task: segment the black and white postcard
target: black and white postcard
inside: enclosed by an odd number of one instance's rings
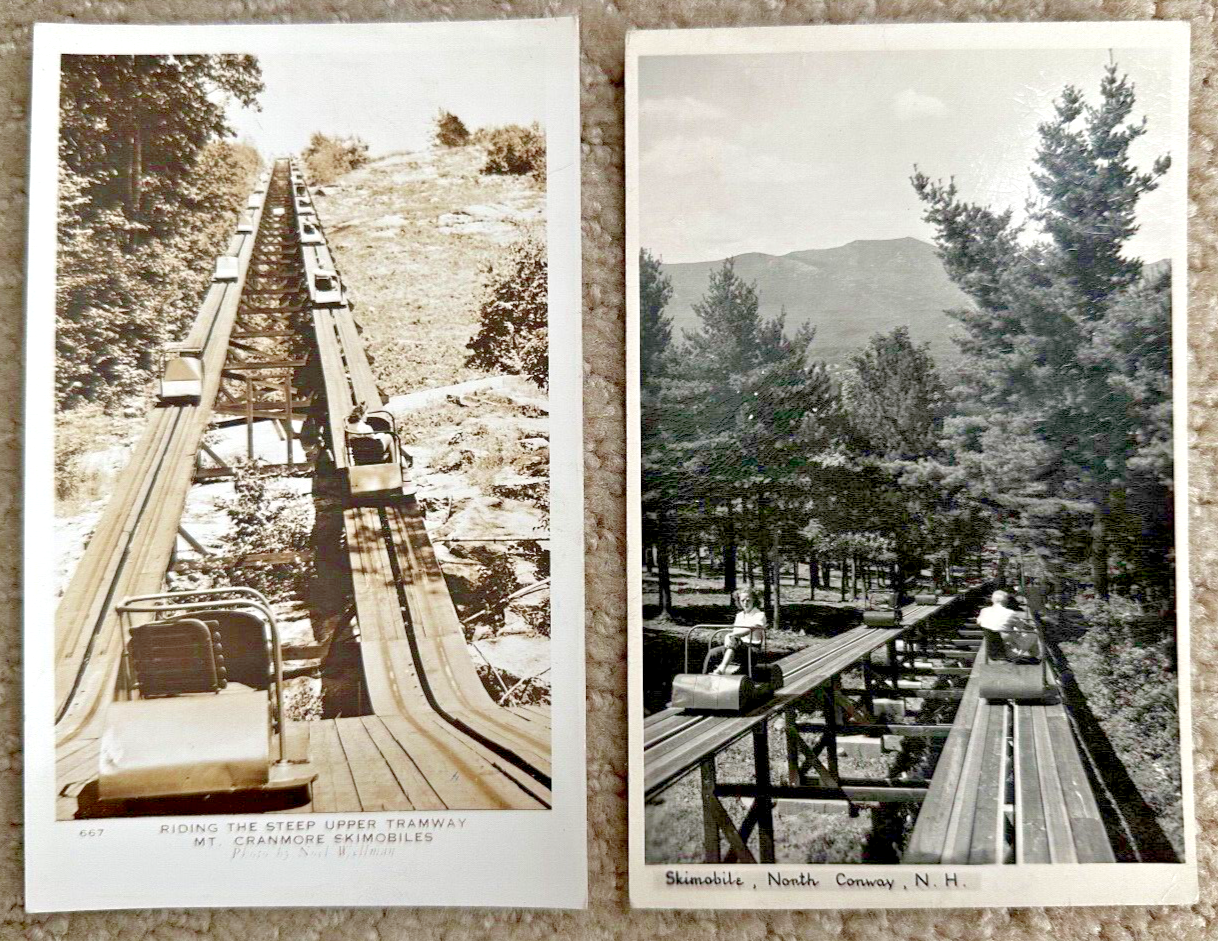
[[[828,26],[631,33],[627,53],[628,516],[631,899],[637,906],[697,908],[871,908],[1190,903],[1198,898],[1190,752],[1185,407],[1188,26],[1182,23]]]
[[[582,907],[586,897],[577,22],[554,21],[249,27],[37,27],[35,38],[27,330],[25,605],[26,907],[32,911],[196,906],[391,905]]]

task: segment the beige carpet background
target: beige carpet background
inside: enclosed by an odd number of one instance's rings
[[[0,431],[0,545],[17,546],[20,539],[22,312],[31,25],[34,20],[96,22],[302,22],[496,18],[578,13],[582,16],[583,214],[587,570],[588,778],[590,910],[582,913],[424,909],[154,911],[41,916],[25,914],[22,904],[20,609],[20,562],[15,551],[0,562],[0,821],[0,939],[241,939],[414,939],[667,938],[683,940],[782,938],[908,939],[915,941],[1055,938],[1064,941],[1218,937],[1218,926],[1212,926],[1218,894],[1218,792],[1214,780],[1218,746],[1218,470],[1218,277],[1218,170],[1213,162],[1218,133],[1215,2],[1139,2],[867,0],[640,0],[424,2],[420,0],[218,0],[123,2],[0,0]],[[1152,19],[1189,19],[1193,25],[1190,181],[1190,494],[1195,772],[1202,902],[1194,908],[1137,909],[743,913],[655,913],[630,910],[626,890],[624,479],[623,46],[627,28],[904,21]]]

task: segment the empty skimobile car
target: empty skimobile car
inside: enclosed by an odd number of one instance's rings
[[[344,292],[338,273],[331,269],[319,268],[312,271],[309,278],[309,289],[311,304],[316,307],[341,306],[344,302]]]
[[[401,446],[393,416],[388,411],[374,411],[361,414],[357,411],[344,427],[344,445],[351,497],[357,500],[372,497],[396,496],[415,492],[407,471],[408,458]]]
[[[157,397],[162,402],[193,402],[198,405],[203,395],[203,353],[202,348],[179,343],[162,349],[160,368],[156,371],[161,377],[161,384],[157,391]]]
[[[700,673],[691,672],[689,651],[691,635],[695,630],[718,627],[714,625],[695,625],[686,632],[684,643],[684,671],[673,678],[670,707],[696,711],[743,713],[772,698],[784,683],[781,667],[775,663],[764,664],[758,661],[765,658],[765,627],[753,627],[739,645],[738,655],[744,661],[733,664],[738,672],[718,674],[712,671],[725,650],[725,644],[716,645],[716,641],[725,641],[736,627],[716,628],[710,637]]]
[[[202,397],[203,369],[203,352],[201,348],[184,344],[176,344],[165,347],[161,353],[158,373],[160,377],[158,396],[160,402],[191,401],[197,404]]]
[[[217,257],[212,281],[225,282],[232,282],[238,280],[240,276],[240,261],[237,256],[227,255],[222,255]]]
[[[901,611],[895,593],[880,593],[869,596],[866,608],[863,613],[863,621],[866,626],[875,627],[890,627],[897,626],[901,621]]]
[[[302,245],[319,245],[323,243],[323,239],[320,230],[317,226],[315,221],[312,217],[300,218],[298,229],[299,228],[300,241]]]
[[[224,588],[128,597],[118,607],[124,644],[118,697],[106,710],[99,752],[98,799],[103,801],[306,788],[317,775],[308,760],[306,736],[291,734],[297,726],[285,717],[280,638],[274,614],[264,596],[250,588]]]

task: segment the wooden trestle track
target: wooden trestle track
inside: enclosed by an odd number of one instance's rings
[[[383,403],[348,303],[313,308],[307,282],[313,270],[336,270],[322,232],[321,244],[301,245],[291,164],[281,159],[250,201],[246,218],[226,250],[240,260],[236,282],[213,281],[187,342],[203,350],[204,384],[199,404],[163,405],[154,410],[57,610],[55,630],[58,817],[76,816],[97,773],[98,741],[106,706],[125,691],[119,689],[123,637],[114,606],[122,597],[161,591],[173,557],[186,495],[193,482],[229,474],[225,465],[205,467],[203,436],[212,421],[244,419],[252,432],[255,420],[276,420],[284,430],[289,454],[283,472],[300,472],[293,456],[293,419],[301,419],[342,470],[344,421],[358,403],[375,410]],[[358,506],[346,498],[340,511],[356,606],[362,663],[372,714],[294,724],[289,751],[309,758],[319,771],[307,803],[275,809],[318,812],[429,809],[547,808],[550,804],[550,723],[548,707],[501,708],[489,695],[475,672],[452,601],[413,496],[398,497],[375,506]],[[301,372],[319,363],[321,389],[298,389]],[[226,812],[241,811],[240,795],[225,800]],[[319,574],[321,578],[348,577],[346,570]]]
[[[644,723],[644,795],[651,802],[695,768],[700,772],[704,862],[772,863],[776,860],[774,811],[779,801],[814,802],[850,811],[892,803],[920,805],[902,862],[916,864],[1114,862],[1114,854],[1064,706],[984,701],[979,694],[978,669],[986,661],[979,630],[944,631],[939,618],[963,607],[968,597],[955,595],[932,605],[907,605],[898,626],[886,628],[860,626],[779,660],[786,683],[772,700],[741,716],[694,714],[670,708],[649,716]],[[852,778],[840,773],[838,742],[847,735],[946,740],[930,780]],[[908,698],[960,702],[952,723],[917,724],[890,722],[878,715],[878,703],[900,706]],[[753,772],[751,781],[721,782],[715,760],[729,746],[752,735]],[[781,720],[786,742],[786,782],[774,783],[769,739],[771,724]],[[748,809],[737,823],[722,798],[744,798]],[[843,688],[842,674],[857,669],[863,676],[861,688]]]

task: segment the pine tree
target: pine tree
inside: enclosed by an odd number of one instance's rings
[[[642,473],[642,524],[644,552],[653,552],[657,569],[659,605],[664,616],[671,616],[672,610],[670,551],[676,537],[677,491],[678,479],[668,441],[663,430],[665,415],[658,400],[660,387],[666,376],[671,340],[671,321],[663,312],[672,294],[671,279],[663,273],[660,260],[644,248],[640,253],[639,271],[640,333],[640,394]]]
[[[853,377],[846,385],[845,398],[854,437],[862,449],[887,458],[915,458],[930,453],[937,447],[947,406],[947,393],[927,344],[915,345],[910,338],[908,327],[899,325],[889,333],[874,335],[866,348],[852,357]]]
[[[941,480],[930,480],[924,465],[941,457],[943,425],[949,406],[948,394],[927,344],[914,345],[907,327],[901,326],[886,334],[875,334],[866,347],[851,358],[852,372],[844,383],[843,401],[850,427],[852,473],[846,485],[850,497],[847,519],[839,521],[840,530],[871,538],[862,540],[854,551],[864,554],[872,543],[884,550],[880,560],[895,564],[898,580],[906,572],[919,570],[927,558],[945,565],[953,545],[948,538],[958,508],[959,490],[944,491]]]
[[[1032,178],[1038,197],[1029,208],[1029,223],[1038,226],[1042,239],[1030,242],[1009,211],[997,212],[962,201],[954,183],[936,183],[917,171],[912,182],[937,233],[937,246],[949,275],[976,304],[972,310],[953,312],[967,331],[960,349],[967,356],[959,398],[970,410],[948,424],[960,465],[968,468],[975,492],[1032,542],[1059,559],[1069,555],[1080,512],[1086,512],[1092,582],[1100,595],[1107,595],[1111,527],[1117,506],[1124,504],[1131,462],[1142,457],[1146,430],[1140,423],[1148,408],[1170,407],[1170,364],[1164,325],[1155,333],[1160,351],[1135,379],[1129,366],[1126,336],[1143,318],[1157,319],[1155,310],[1128,311],[1154,301],[1140,292],[1142,263],[1124,255],[1125,244],[1135,231],[1138,198],[1154,189],[1171,164],[1166,156],[1155,161],[1150,172],[1140,172],[1130,163],[1129,148],[1145,132],[1146,122],[1130,123],[1135,90],[1113,65],[1104,72],[1098,105],[1089,105],[1079,90],[1068,86],[1055,105],[1054,119],[1039,126],[1040,141]],[[1130,395],[1150,394],[1150,401],[1135,406]]]
[[[819,475],[819,458],[838,432],[838,389],[822,364],[810,361],[808,353],[815,331],[802,328],[791,340],[784,336],[783,319],[762,320],[755,287],[741,280],[730,259],[710,275],[706,294],[694,307],[700,322],[672,359],[661,397],[675,467],[673,472],[684,503],[708,507],[724,523],[725,589],[734,588],[735,550],[743,537],[764,560],[763,575],[767,605],[782,545],[796,537]]]
[[[653,383],[662,376],[672,337],[672,320],[663,313],[671,298],[673,291],[670,277],[663,273],[661,261],[646,249],[641,249],[639,263],[640,317],[640,367],[643,383]]]

